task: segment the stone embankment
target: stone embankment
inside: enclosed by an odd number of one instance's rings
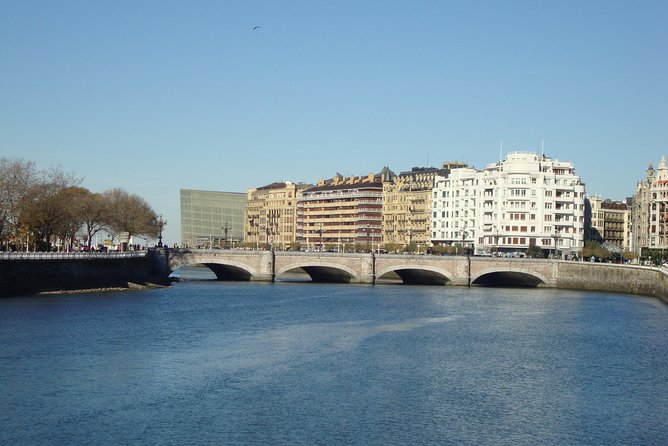
[[[668,268],[660,268],[584,262],[585,263],[571,262],[560,262],[558,271],[557,288],[615,292],[656,297],[668,304]]]
[[[166,266],[164,250],[150,250],[148,252],[128,253],[0,253],[0,296],[10,296],[65,291],[101,289],[127,289],[137,286],[168,285],[168,273]]]
[[[500,277],[511,281],[500,285],[511,286],[516,278],[543,277],[542,281],[533,281],[540,287],[626,293],[656,297],[668,304],[668,269],[585,262],[551,261],[523,259],[517,260],[463,257],[338,255],[334,256],[282,253],[278,262],[278,254],[267,252],[241,252],[173,253],[161,248],[139,253],[0,253],[0,296],[81,290],[125,289],[140,286],[169,285],[170,268],[192,264],[205,264],[224,280],[258,280],[273,281],[275,276],[299,267],[309,273],[314,280],[326,281],[343,273],[353,275],[359,270],[357,279],[374,283],[375,274],[381,275],[398,270],[406,283],[434,283],[433,271],[440,271],[443,277],[449,277],[451,285],[484,285],[484,277]],[[518,286],[528,286],[525,280],[514,284]]]

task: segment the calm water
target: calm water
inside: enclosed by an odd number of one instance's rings
[[[281,283],[273,284],[182,282],[170,289],[98,294],[0,299],[0,444],[217,444],[380,444],[519,444],[668,445],[668,306],[654,299],[619,295],[541,290],[473,289],[449,287],[364,286]]]

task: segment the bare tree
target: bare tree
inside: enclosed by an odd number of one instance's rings
[[[88,249],[91,249],[92,240],[95,235],[102,230],[106,229],[107,225],[110,220],[110,207],[106,205],[104,197],[100,194],[88,191],[81,195],[78,202],[78,211],[83,220],[83,229],[86,233],[86,241]]]
[[[158,237],[160,229],[158,217],[153,210],[144,199],[134,194],[131,194],[119,188],[117,188],[102,193],[110,212],[108,224],[109,229],[117,235],[124,233],[129,237],[141,235],[151,237]]]
[[[7,249],[11,239],[16,239],[19,234],[19,220],[20,204],[28,190],[37,182],[39,175],[34,162],[26,161],[18,159],[0,158],[0,240]]]
[[[32,239],[36,248],[40,250],[50,250],[55,237],[60,238],[73,236],[72,229],[78,218],[72,208],[72,192],[67,190],[71,188],[80,189],[75,187],[81,180],[71,174],[64,173],[59,167],[51,170],[37,173],[35,180],[32,184],[28,184],[26,190],[22,193],[17,209],[17,224],[19,232],[28,239]]]
[[[67,173],[59,167],[41,171],[36,168],[34,162],[17,159],[0,158],[0,246],[7,250],[13,242],[18,249],[20,245],[42,250],[50,250],[53,242],[60,239],[62,247],[71,244],[78,231],[85,230],[89,249],[94,235],[104,229],[116,234],[127,233],[128,237],[137,236],[158,237],[165,223],[153,210],[143,198],[120,189],[113,189],[99,195],[79,186],[82,180],[73,173]]]
[[[87,189],[75,186],[60,189],[53,198],[54,205],[58,207],[57,216],[57,220],[54,226],[54,233],[61,242],[60,246],[67,247],[72,247],[78,231],[84,226],[84,218],[81,209],[82,202],[84,198],[91,194]]]

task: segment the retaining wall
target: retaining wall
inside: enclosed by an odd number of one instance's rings
[[[55,291],[108,288],[126,288],[134,284],[142,285],[153,284],[167,285],[167,275],[166,262],[161,251],[150,251],[145,255],[130,257],[84,257],[62,258],[50,260],[34,258],[0,259],[0,296],[10,296]]]
[[[668,304],[668,270],[645,267],[597,263],[560,262],[558,268],[556,288],[614,292],[652,296],[660,299]]]

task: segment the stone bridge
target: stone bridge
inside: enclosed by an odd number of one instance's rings
[[[327,282],[373,284],[387,280],[400,281],[406,284],[507,287],[541,287],[615,292],[655,296],[668,303],[668,268],[661,268],[542,259],[415,255],[295,252],[278,251],[210,250],[171,249],[167,253],[168,268],[171,272],[183,266],[204,265],[211,269],[219,280],[268,281],[288,280],[291,272],[307,273],[313,282]]]
[[[205,265],[213,271],[219,280],[266,281],[303,279],[305,272],[314,282],[328,282],[374,284],[389,280],[411,284],[475,286],[541,287],[616,292],[657,297],[668,304],[668,268],[664,268],[538,259],[416,255],[312,253],[273,251],[217,250],[192,250],[159,248],[143,253],[51,253],[0,253],[0,297],[48,291],[117,287],[128,287],[132,284],[169,284],[169,274],[181,267],[192,265]],[[302,276],[293,276],[292,272],[299,272]]]
[[[404,284],[515,286],[534,287],[553,287],[557,286],[558,262],[549,260],[454,256],[407,255],[390,254],[319,253],[276,251],[255,251],[207,249],[203,250],[169,250],[169,268],[173,271],[184,266],[200,264],[209,267],[219,280],[268,281],[280,280],[290,272],[306,272],[314,282],[362,283],[372,284],[385,279],[401,280]]]

